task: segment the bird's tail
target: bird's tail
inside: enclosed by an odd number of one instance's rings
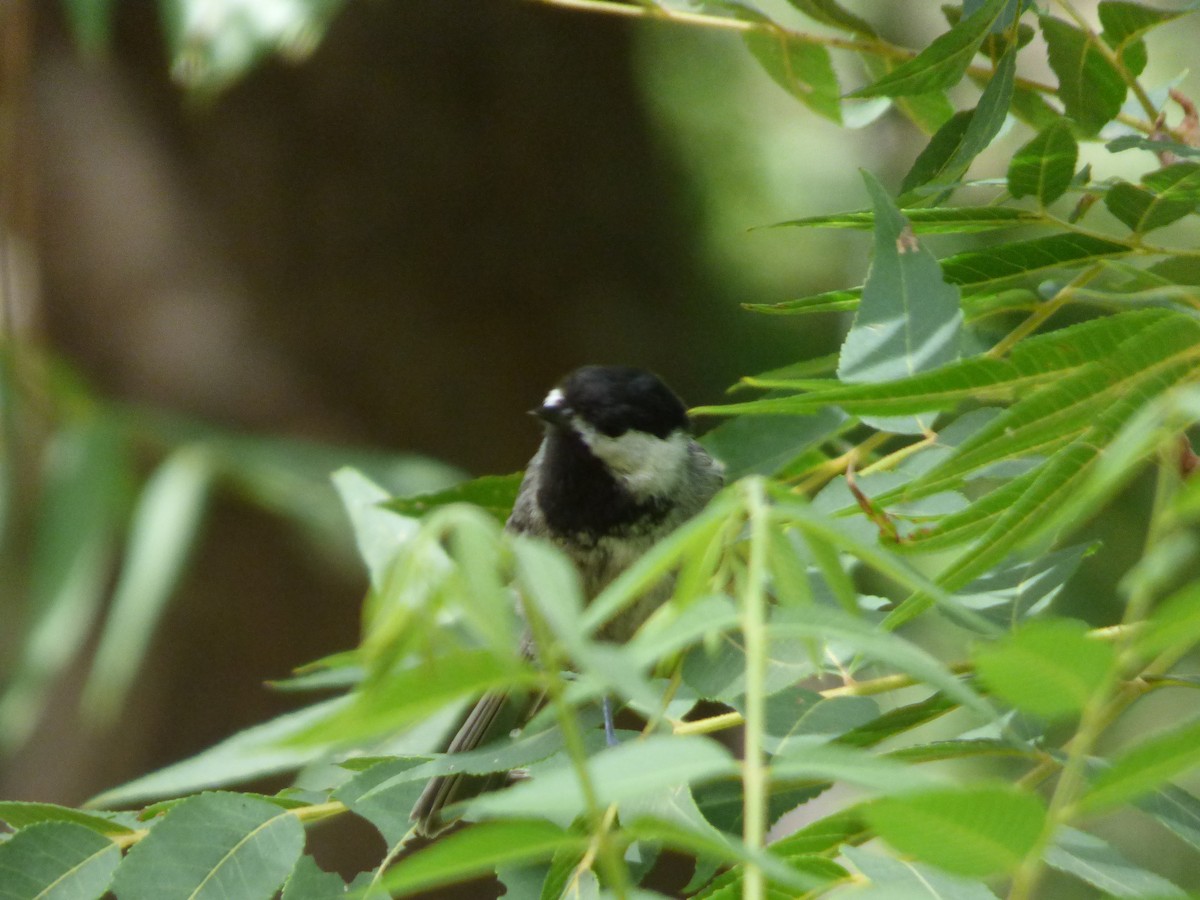
[[[463,753],[477,748],[507,735],[525,723],[537,704],[537,696],[526,693],[514,694],[507,691],[495,691],[484,694],[466,716],[446,749],[446,754]],[[509,773],[499,772],[477,775],[460,772],[433,777],[426,785],[411,814],[418,834],[428,838],[435,837],[453,824],[455,816],[445,817],[444,810],[452,805],[479,795],[504,783]]]

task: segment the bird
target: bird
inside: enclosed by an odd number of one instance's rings
[[[551,389],[539,407],[529,412],[543,422],[543,439],[526,469],[505,530],[550,541],[567,555],[579,575],[585,600],[590,601],[660,539],[700,512],[724,484],[724,467],[693,438],[685,404],[657,375],[639,367],[589,365],[575,370]],[[444,750],[449,754],[466,752],[512,732],[530,718],[539,698],[495,691],[484,694],[468,713]],[[477,776],[455,773],[431,778],[410,814],[416,834],[432,839],[456,821],[444,809],[499,785],[505,773]],[[670,594],[672,584],[665,579],[599,629],[598,639],[625,642]],[[603,703],[607,742],[616,743],[608,698]],[[526,631],[522,651],[531,656],[532,640]]]

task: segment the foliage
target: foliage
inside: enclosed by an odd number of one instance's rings
[[[764,395],[695,412],[730,418],[705,438],[730,462],[731,485],[698,517],[661,543],[586,608],[569,564],[552,549],[503,533],[499,519],[513,482],[499,478],[381,505],[390,493],[353,468],[335,478],[370,576],[360,648],[313,665],[289,687],[341,687],[343,694],[233,737],[205,754],[96,797],[98,809],[175,796],[134,814],[4,802],[0,814],[14,832],[0,843],[0,897],[182,897],[396,896],[494,871],[516,897],[659,897],[637,885],[664,848],[696,859],[689,897],[1038,897],[1047,869],[1113,897],[1185,897],[1168,875],[1135,865],[1090,828],[1098,814],[1150,817],[1194,852],[1200,850],[1200,799],[1174,783],[1200,766],[1200,725],[1193,717],[1125,747],[1112,738],[1149,695],[1200,685],[1185,661],[1200,640],[1200,581],[1188,579],[1200,493],[1186,432],[1200,417],[1200,253],[1190,246],[1200,202],[1200,125],[1188,98],[1144,87],[1148,33],[1182,14],[1115,0],[1100,3],[1098,32],[1067,2],[1040,16],[1023,0],[976,0],[947,11],[948,30],[920,52],[893,44],[833,0],[789,0],[795,17],[779,22],[745,3],[594,5],[595,9],[739,31],[768,73],[815,113],[839,121],[854,104],[885,101],[932,135],[894,195],[864,174],[868,208],[783,224],[872,230],[875,257],[861,287],[754,308],[778,316],[854,311],[839,358],[744,379]],[[121,468],[129,435],[90,403],[64,417],[57,468],[48,475],[35,581],[45,618],[95,606],[80,577],[109,551],[130,479],[95,477],[96,467]],[[121,685],[193,530],[195,501],[228,459],[214,440],[180,442],[141,492],[113,617],[118,648],[98,653],[99,676]],[[1077,532],[1147,466],[1157,480],[1143,557],[1120,582],[1120,617],[1082,622],[1054,611],[1092,549]],[[480,691],[501,687],[546,691],[549,705],[523,732],[500,746],[450,759],[430,751],[459,707]],[[473,825],[407,855],[408,811],[427,778],[456,769],[481,774],[520,768],[533,777],[465,805]],[[390,852],[349,888],[304,855],[302,824],[344,815],[362,816],[382,833]],[[675,573],[674,597],[623,647],[596,641],[596,629],[653,583]],[[1030,131],[999,179],[967,175],[1013,116]],[[645,719],[643,730],[605,748],[594,705],[614,694]],[[1135,180],[1077,169],[1081,142],[1100,140],[1123,163],[1134,154],[1148,170]],[[268,798],[217,790],[252,776],[305,766],[299,787]],[[862,61],[868,83],[845,96],[832,53]],[[518,655],[514,587],[536,638],[536,660]],[[809,824],[768,844],[767,829],[799,805]],[[937,257],[923,235],[988,235]],[[1057,87],[1018,74],[1038,64],[1037,28]],[[740,761],[709,736],[740,725],[745,733]],[[978,85],[977,105],[955,113],[946,89]],[[699,698],[723,703],[729,712],[689,719]],[[86,492],[91,522],[68,515]],[[834,782],[855,791],[824,798]]]

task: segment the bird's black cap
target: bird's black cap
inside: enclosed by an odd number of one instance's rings
[[[616,366],[587,366],[576,370],[560,383],[561,403],[560,412],[567,410],[580,416],[600,432],[611,437],[616,437],[632,429],[664,438],[677,429],[688,429],[689,423],[684,402],[654,374],[639,368]],[[553,413],[548,407],[544,412]]]

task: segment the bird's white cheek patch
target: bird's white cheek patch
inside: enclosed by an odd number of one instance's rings
[[[674,489],[685,469],[689,438],[683,431],[677,431],[663,439],[639,431],[629,431],[614,438],[583,426],[579,431],[592,452],[605,463],[626,488],[636,495],[665,494]]]

